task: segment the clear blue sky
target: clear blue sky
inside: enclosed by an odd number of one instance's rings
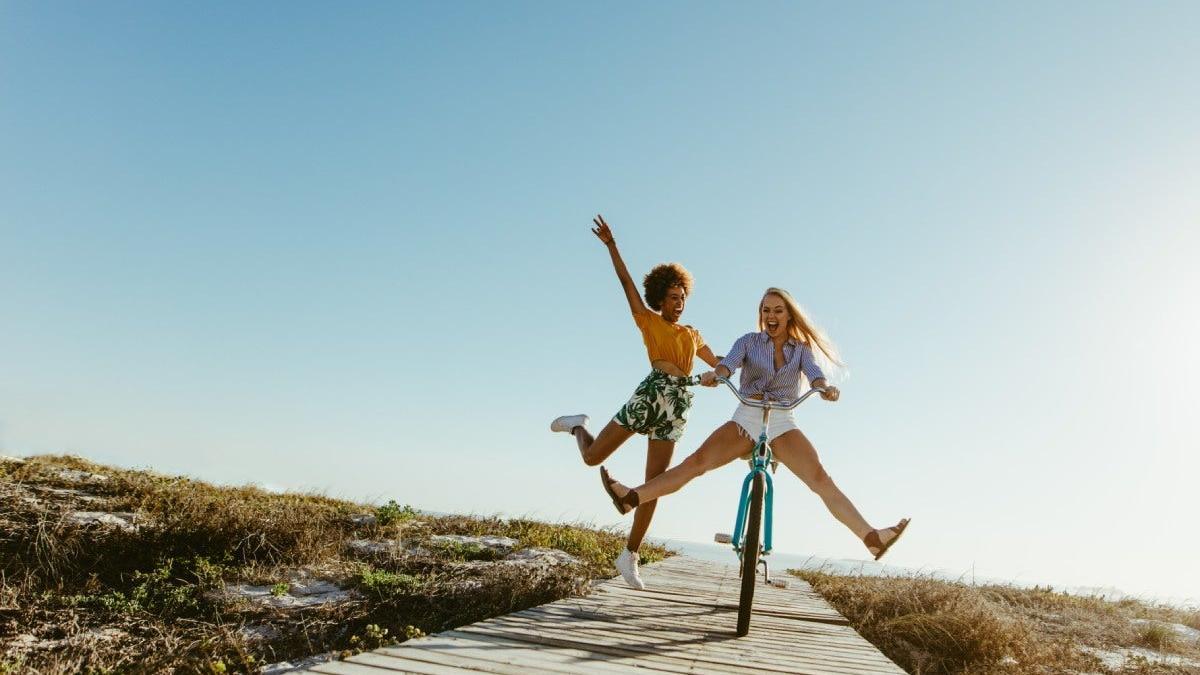
[[[62,452],[226,483],[252,482],[436,509],[622,524],[568,438],[545,430],[554,415],[584,411],[600,422],[617,410],[648,366],[604,250],[587,230],[594,212],[607,216],[635,276],[665,259],[683,262],[698,279],[685,317],[721,352],[753,325],[758,296],[770,284],[790,289],[839,344],[850,366],[840,403],[807,403],[798,416],[834,478],[878,526],[911,515],[914,529],[889,557],[893,563],[1068,584],[1115,585],[1134,592],[1200,597],[1200,544],[1187,527],[1200,511],[1198,409],[1200,157],[1200,7],[1193,3],[920,4],[656,3],[650,6],[546,3],[3,3],[0,11],[0,448],[11,454]],[[661,506],[651,534],[703,541],[732,524],[741,464],[701,478]],[[861,557],[862,548],[797,480],[779,480],[776,546],[785,551]],[[701,389],[679,459],[733,411],[727,392]],[[618,477],[637,478],[645,444],[632,441],[608,464]]]

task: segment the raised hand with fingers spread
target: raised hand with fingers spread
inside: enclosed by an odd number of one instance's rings
[[[593,220],[596,226],[591,230],[605,245],[614,244],[615,242],[610,228],[599,213]]]

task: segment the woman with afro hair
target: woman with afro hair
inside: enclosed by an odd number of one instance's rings
[[[570,433],[575,437],[584,462],[590,466],[598,466],[635,433],[646,435],[648,440],[646,475],[647,481],[668,469],[675,445],[683,433],[693,394],[686,387],[699,382],[699,377],[690,377],[694,358],[698,357],[713,368],[720,362],[693,327],[678,323],[694,283],[691,275],[677,263],[659,264],[644,279],[644,303],[619,253],[610,228],[601,216],[596,216],[592,231],[607,248],[636,324],[641,332],[651,366],[650,374],[637,386],[632,396],[595,438],[585,429],[589,417],[581,414],[558,417],[551,425],[551,431]],[[645,588],[638,570],[638,550],[647,531],[656,505],[656,501],[648,500],[637,507],[627,545],[614,563],[628,584],[640,590]]]

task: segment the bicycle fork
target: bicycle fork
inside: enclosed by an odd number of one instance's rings
[[[761,473],[765,478],[763,535],[760,554],[764,556],[770,553],[772,549],[773,494],[773,481],[771,476],[764,466],[755,465],[745,479],[742,485],[738,511],[733,532],[734,536],[731,543],[740,558],[742,554],[742,542],[744,535],[745,522],[751,496],[751,483],[756,474]]]

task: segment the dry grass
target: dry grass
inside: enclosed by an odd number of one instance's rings
[[[510,537],[521,541],[523,546],[553,548],[565,551],[585,562],[593,576],[612,576],[614,558],[621,551],[626,539],[625,533],[612,528],[582,528],[576,525],[551,524],[525,519],[478,518],[461,516],[450,516],[430,521],[430,534],[449,534],[453,533],[474,535],[493,534]],[[641,550],[640,563],[647,564],[664,559],[669,553],[665,548],[656,545],[644,544]]]
[[[1084,647],[1111,652],[1143,647],[1200,662],[1200,645],[1179,640],[1169,624],[1194,621],[1197,613],[1130,600],[1114,602],[1100,598],[1072,596],[1045,588],[1018,588],[1010,586],[975,586],[923,577],[879,577],[843,576],[810,571],[791,571],[806,580],[852,623],[854,628],[907,671],[924,675],[1006,673],[1200,673],[1195,665],[1170,664],[1132,657],[1114,671]]]
[[[560,598],[580,590],[581,579],[615,574],[612,563],[625,541],[617,531],[496,518],[428,517],[394,504],[376,508],[312,494],[274,494],[252,487],[224,488],[185,478],[100,466],[76,457],[43,456],[18,464],[0,462],[0,673],[254,672],[263,664],[337,650],[351,652],[471,622]],[[487,564],[491,557],[453,547],[428,546],[430,536],[441,533],[502,535],[517,539],[522,547],[555,547],[580,558],[581,565],[543,568]],[[218,594],[227,582],[273,586],[283,594],[299,578],[330,580],[359,593],[354,599],[305,609],[269,609]],[[407,545],[427,544],[429,555],[356,556],[345,545],[350,539],[401,540]],[[133,512],[137,530],[79,525],[70,516],[79,511]],[[659,547],[645,546],[648,561],[669,554]],[[107,481],[62,473],[65,469],[107,476]],[[269,631],[265,639],[240,630],[247,626]],[[355,517],[375,516],[368,525]]]
[[[1162,651],[1176,651],[1179,646],[1175,631],[1168,627],[1157,623],[1148,623],[1137,629],[1136,636],[1137,644],[1152,649]]]

